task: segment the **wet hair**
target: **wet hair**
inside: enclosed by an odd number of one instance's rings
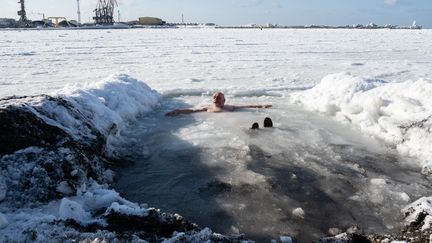
[[[255,129],[259,129],[259,125],[256,121],[255,123],[253,123],[251,128],[249,128],[254,130]]]
[[[217,97],[221,96],[224,97],[224,94],[221,92],[217,92],[213,93],[212,97]]]
[[[273,127],[273,123],[271,119],[272,118],[266,117],[264,120],[264,127]]]
[[[225,103],[225,97],[223,93],[221,92],[216,92],[212,95],[212,99],[217,100],[217,98],[224,100],[221,102],[224,103]]]

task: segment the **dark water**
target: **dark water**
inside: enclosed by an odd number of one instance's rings
[[[399,158],[392,149],[373,139],[359,134],[352,128],[290,106],[279,109],[218,114],[197,114],[172,118],[160,115],[174,103],[169,104],[157,111],[140,118],[123,132],[124,141],[122,153],[131,163],[119,169],[119,179],[115,188],[128,199],[167,211],[180,214],[203,227],[208,227],[217,232],[225,234],[243,234],[259,242],[267,242],[282,235],[292,235],[302,242],[307,242],[327,235],[329,228],[335,227],[344,230],[353,224],[368,232],[387,232],[397,229],[401,220],[400,209],[412,201],[431,192],[430,183],[419,174],[420,168],[409,166],[408,158]],[[275,128],[252,131],[246,128],[256,120],[261,124],[264,116],[272,116]],[[303,216],[292,212],[299,208],[303,210]]]

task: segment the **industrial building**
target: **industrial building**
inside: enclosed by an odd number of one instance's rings
[[[98,3],[93,11],[95,15],[93,16],[94,24],[81,24],[80,19],[81,19],[80,0],[76,0],[77,4],[77,11],[78,21],[70,21],[63,17],[45,17],[45,13],[40,13],[30,12],[34,14],[42,15],[42,19],[33,21],[27,18],[27,13],[25,7],[26,0],[18,0],[19,8],[17,12],[21,19],[17,20],[8,18],[0,18],[0,28],[12,28],[21,27],[30,28],[53,27],[89,27],[93,26],[97,27],[100,26],[104,27],[114,25],[114,9],[117,5],[117,0],[93,0]],[[172,26],[172,24],[166,24],[166,22],[159,18],[153,17],[139,17],[138,20],[123,23],[125,27],[129,27],[134,26],[139,27],[139,25],[146,26]],[[118,11],[118,23],[120,23],[120,11]]]
[[[0,18],[0,28],[13,28],[18,26],[18,22],[14,19],[8,18]]]
[[[166,22],[159,18],[151,17],[139,17],[138,22],[139,25],[164,25]]]

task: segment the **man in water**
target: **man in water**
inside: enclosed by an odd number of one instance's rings
[[[225,98],[223,93],[221,92],[217,92],[212,95],[212,105],[209,107],[197,109],[177,109],[170,112],[166,113],[166,116],[176,116],[182,114],[188,114],[198,112],[214,112],[235,111],[236,109],[249,108],[268,108],[273,106],[271,105],[241,105],[237,106],[229,105],[225,105]]]

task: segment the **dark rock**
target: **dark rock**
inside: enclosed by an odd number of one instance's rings
[[[0,99],[0,173],[5,179],[8,189],[5,202],[14,207],[46,201],[63,196],[57,190],[58,183],[65,181],[74,190],[90,177],[99,182],[105,182],[104,174],[109,164],[103,155],[109,131],[100,131],[92,121],[94,114],[79,107],[73,99],[69,100],[65,98],[42,95],[41,96],[15,97]]]
[[[47,124],[33,113],[22,107],[8,106],[0,111],[0,155],[10,154],[18,150],[33,146],[44,147],[56,145],[69,136],[64,131],[57,127]]]
[[[112,212],[106,216],[108,224],[109,225],[107,229],[111,231],[115,231],[121,234],[131,233],[143,236],[152,236],[156,235],[162,237],[171,237],[174,231],[180,232],[184,232],[194,230],[198,230],[197,226],[181,218],[176,217],[172,215],[168,215],[162,216],[157,210],[151,209],[147,216],[140,216],[128,215]]]

